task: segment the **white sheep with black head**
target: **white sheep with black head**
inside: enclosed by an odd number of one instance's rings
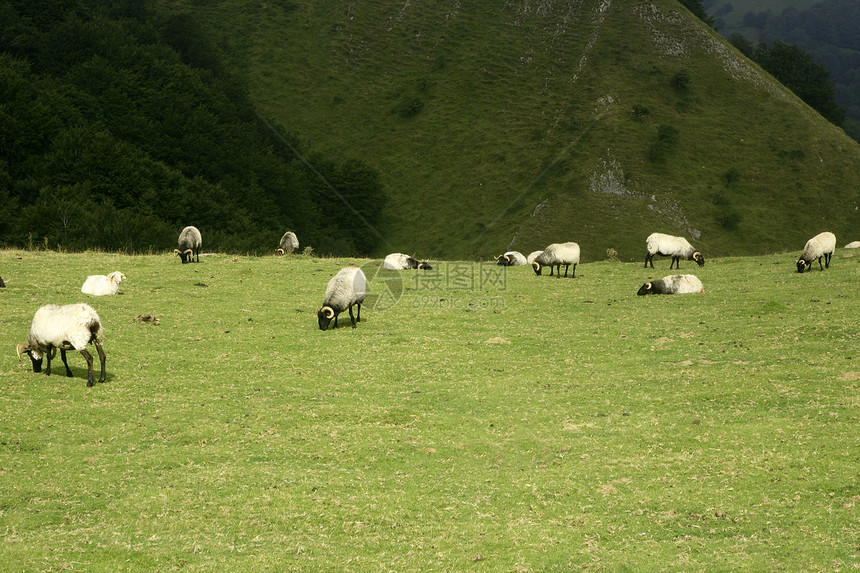
[[[695,261],[700,267],[705,265],[705,261],[701,253],[692,246],[685,238],[661,233],[653,233],[646,238],[646,244],[647,252],[645,262],[645,269],[650,265],[654,269],[653,259],[654,255],[671,256],[670,269],[674,266],[679,267],[681,259]]]
[[[174,250],[174,254],[179,255],[183,264],[190,262],[199,262],[199,252],[202,245],[202,237],[200,232],[195,226],[187,226],[181,232],[178,239],[178,248]]]
[[[100,359],[101,367],[99,382],[104,383],[106,372],[105,368],[106,358],[102,345],[104,341],[104,332],[101,320],[95,310],[87,304],[79,303],[62,306],[46,305],[37,310],[32,321],[27,343],[22,343],[17,346],[17,353],[19,361],[22,354],[27,354],[31,360],[34,373],[40,372],[44,358],[48,358],[45,375],[51,375],[51,361],[59,348],[68,378],[73,376],[67,362],[66,350],[78,350],[87,361],[88,371],[87,387],[93,386],[93,358],[86,348],[91,342],[95,347]]]
[[[578,244],[574,242],[567,242],[565,243],[556,243],[548,245],[540,254],[535,256],[532,266],[537,276],[541,276],[542,266],[549,266],[551,270],[550,277],[553,273],[553,267],[557,267],[556,277],[560,277],[560,266],[565,264],[565,278],[567,275],[570,265],[573,265],[573,271],[570,277],[575,278],[576,265],[580,262],[580,248]]]
[[[523,266],[529,264],[525,256],[518,251],[509,251],[494,258],[499,266]]]
[[[836,247],[836,236],[831,232],[822,232],[808,240],[800,257],[796,262],[798,272],[802,273],[811,267],[813,261],[817,259],[821,270],[828,268],[834,251]],[[822,266],[822,257],[826,263]]]
[[[700,293],[704,292],[703,284],[696,276],[688,274],[670,275],[654,281],[644,283],[637,292],[638,295],[659,294],[679,294]]]
[[[88,276],[81,288],[81,293],[97,296],[114,295],[118,293],[120,283],[127,278],[121,271],[115,271],[107,275],[92,275]]]
[[[299,242],[295,233],[287,230],[280,240],[278,248],[276,250],[276,254],[281,255],[286,255],[299,248]]]
[[[385,257],[383,264],[383,268],[389,270],[408,270],[413,269],[432,270],[432,266],[426,261],[421,261],[403,253],[391,253]]]
[[[367,290],[367,282],[363,271],[357,267],[345,267],[338,272],[328,283],[325,295],[325,300],[322,306],[318,311],[318,321],[320,330],[327,330],[333,318],[335,329],[337,325],[337,316],[344,311],[348,309],[352,324],[352,328],[356,328],[356,323],[361,321],[360,315],[361,305],[365,299]],[[353,315],[353,306],[357,306],[357,317]]]

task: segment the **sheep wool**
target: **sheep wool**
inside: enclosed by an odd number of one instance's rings
[[[93,357],[87,350],[87,345],[93,343],[98,353],[101,364],[100,384],[105,381],[105,356],[102,346],[104,339],[104,332],[100,318],[94,309],[86,304],[79,303],[62,306],[46,305],[37,310],[33,318],[27,342],[18,345],[17,351],[19,361],[22,353],[28,354],[32,362],[34,372],[40,372],[43,359],[47,358],[46,376],[51,374],[51,361],[57,349],[61,350],[62,359],[66,369],[66,376],[71,377],[72,373],[68,366],[66,355],[66,350],[75,350],[81,352],[88,364],[88,386],[93,386]]]
[[[517,251],[509,251],[497,257],[496,258],[498,266],[522,266],[529,264],[525,256],[521,253]]]
[[[175,255],[179,255],[183,264],[194,261],[199,263],[199,252],[202,246],[202,237],[200,232],[195,226],[187,226],[181,232],[178,239],[178,248],[174,250]]]
[[[645,262],[645,267],[651,266],[653,269],[653,259],[654,255],[669,256],[673,259],[670,263],[670,270],[675,266],[679,267],[679,263],[681,259],[695,261],[700,267],[705,265],[705,261],[701,253],[694,248],[685,238],[661,233],[653,233],[647,237],[646,242],[647,252]]]
[[[332,318],[337,328],[337,317],[343,311],[348,310],[352,321],[352,327],[356,329],[356,323],[361,321],[360,315],[361,305],[365,299],[367,290],[366,278],[362,270],[357,267],[346,267],[337,273],[329,282],[326,290],[324,303],[317,313],[320,330],[327,330]],[[353,314],[352,306],[357,306],[357,319]]]
[[[802,273],[811,267],[813,261],[817,259],[821,270],[828,268],[834,251],[836,247],[836,236],[831,232],[822,232],[808,240],[800,257],[796,262],[798,272]],[[825,263],[822,267],[822,258],[824,258]]]
[[[383,268],[389,270],[406,270],[413,269],[432,270],[432,268],[427,261],[420,262],[415,258],[402,253],[391,253],[385,257],[383,264]]]
[[[535,258],[544,252],[541,250],[537,250],[539,251],[534,251],[529,254],[526,258],[528,266],[529,265],[533,265]]]
[[[543,252],[536,256],[532,263],[536,275],[541,275],[541,270],[543,266],[549,266],[551,270],[550,277],[553,273],[553,267],[557,267],[556,277],[560,276],[560,266],[565,264],[565,278],[567,275],[570,265],[573,265],[572,278],[575,278],[575,273],[576,267],[580,260],[580,248],[578,244],[574,242],[567,242],[565,243],[556,243],[548,245]]]
[[[287,231],[282,237],[276,250],[276,254],[282,255],[289,254],[293,251],[299,248],[299,242],[295,233],[291,231]]]
[[[127,278],[124,274],[119,271],[115,271],[107,275],[92,275],[88,276],[81,288],[81,293],[97,296],[114,295],[118,293],[119,286],[122,281]]]
[[[649,294],[679,294],[700,293],[704,293],[703,283],[694,275],[685,274],[683,275],[671,275],[651,282],[647,282],[641,286],[637,294],[641,296]]]

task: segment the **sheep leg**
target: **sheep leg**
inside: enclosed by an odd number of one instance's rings
[[[577,265],[574,262],[573,267],[573,271],[571,277],[574,278],[575,278],[575,270]]]
[[[654,255],[649,252],[646,255],[645,263],[644,268],[648,268],[650,262],[651,269],[652,268],[654,268],[653,263],[653,257]]]
[[[361,322],[360,313],[361,307],[361,303],[356,303],[357,305],[357,322]]]
[[[47,360],[47,364],[44,373],[47,377],[51,375],[52,348],[50,348],[42,354]]]
[[[106,374],[106,357],[102,347],[98,342],[93,342],[99,355],[101,368],[100,377],[98,381],[100,383],[104,383]]]
[[[69,377],[73,377],[72,371],[70,369],[68,365],[67,360],[66,350],[61,348],[61,357],[66,369],[66,376]]]
[[[824,268],[822,265],[822,257],[819,257],[818,260],[821,272],[822,270],[823,272]]]
[[[673,265],[676,265],[679,270],[679,257],[677,257],[673,256],[671,261],[670,264],[670,271],[673,267]]]
[[[832,252],[830,253],[826,253],[825,256],[825,268],[829,268],[829,266],[832,256],[833,253]]]
[[[355,329],[357,325],[356,324],[356,320],[353,314],[352,306],[351,304],[348,308],[349,314],[350,315],[352,328]]]
[[[87,387],[93,387],[93,357],[86,349],[82,349],[80,352],[87,362],[88,372]]]
[[[568,273],[569,267],[571,265],[567,264],[566,263],[565,274],[565,278],[566,278]],[[559,274],[560,272],[560,264],[559,266]]]

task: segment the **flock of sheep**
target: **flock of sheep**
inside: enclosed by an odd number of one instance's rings
[[[87,304],[77,303],[63,306],[45,305],[35,313],[26,343],[17,345],[18,360],[24,353],[30,358],[34,372],[41,372],[43,361],[47,360],[45,375],[51,375],[51,362],[59,349],[68,377],[72,376],[66,354],[68,350],[79,351],[88,363],[87,387],[94,385],[93,358],[86,348],[93,343],[102,365],[98,382],[104,382],[106,358],[103,348],[104,334],[101,320],[95,310]],[[367,280],[361,268],[349,266],[340,270],[328,283],[323,304],[317,312],[319,328],[326,331],[333,321],[336,328],[339,313],[349,311],[352,329],[361,321],[361,306],[367,294]],[[561,266],[565,265],[565,278],[572,264],[572,279],[580,260],[580,246],[574,242],[549,244],[543,251],[535,251],[526,256],[517,251],[509,251],[495,258],[498,265],[509,266],[531,265],[539,277],[543,267],[550,267],[550,276],[561,277]],[[670,269],[680,267],[680,260],[692,260],[702,267],[705,263],[703,256],[685,238],[653,232],[646,240],[645,268],[653,267],[653,259],[656,255],[671,257]],[[796,264],[799,273],[805,272],[817,260],[821,270],[828,268],[836,245],[836,236],[830,232],[823,232],[808,240]],[[637,295],[699,293],[705,291],[702,282],[692,274],[678,274],[642,284]],[[80,290],[85,294],[100,296],[116,294],[125,275],[118,270],[107,275],[89,275]],[[180,233],[176,253],[183,263],[198,261],[203,239],[197,227],[187,226]],[[392,270],[433,269],[428,263],[400,253],[392,253],[384,259],[383,268]],[[295,233],[288,231],[283,235],[275,252],[280,255],[288,254],[300,247]],[[860,242],[848,243],[845,248],[859,248]],[[0,287],[6,286],[0,277]]]

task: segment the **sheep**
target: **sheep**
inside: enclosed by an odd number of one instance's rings
[[[796,263],[798,272],[803,273],[807,268],[811,268],[812,261],[818,259],[820,269],[829,268],[832,255],[836,247],[836,236],[831,232],[823,232],[811,238],[806,244],[803,251]],[[822,257],[826,260],[824,267],[820,266]]]
[[[124,274],[119,271],[115,271],[106,276],[104,275],[91,275],[87,277],[81,289],[81,293],[97,296],[110,295],[114,295],[118,293],[119,286],[122,281],[127,278]]]
[[[410,256],[400,253],[393,253],[386,256],[383,262],[383,268],[389,270],[404,270],[413,269],[432,270],[432,268],[427,261],[420,262],[416,259]]]
[[[575,278],[575,269],[580,260],[580,248],[578,244],[573,242],[549,244],[543,252],[535,257],[532,263],[536,275],[541,275],[541,270],[542,266],[550,266],[551,270],[550,276],[552,276],[554,266],[558,266],[556,276],[560,278],[560,267],[563,263],[566,267],[565,272],[565,278],[572,263],[573,267],[572,278]]]
[[[0,279],[0,288],[5,288],[6,286],[5,282],[3,280],[1,276]]]
[[[279,246],[276,250],[276,254],[281,255],[290,254],[294,250],[299,249],[299,242],[295,233],[291,231],[287,231],[280,240]]]
[[[853,249],[860,248],[860,241],[852,241],[844,246],[844,248],[849,249]]]
[[[532,265],[536,257],[542,253],[544,252],[541,250],[537,250],[539,251],[534,251],[529,254],[526,258],[527,263],[528,265]]]
[[[195,262],[199,262],[199,252],[202,245],[202,237],[200,232],[195,226],[187,226],[181,232],[178,239],[178,248],[174,250],[175,254],[180,256],[182,263],[191,262],[194,257],[197,257]]]
[[[334,319],[334,326],[336,329],[338,314],[348,309],[352,323],[352,328],[356,329],[356,322],[360,322],[360,310],[367,291],[366,278],[362,270],[357,267],[345,267],[334,276],[328,283],[325,295],[325,300],[322,307],[318,311],[318,321],[320,330],[326,330],[329,326],[332,319]],[[357,319],[353,314],[352,306],[357,305]]]
[[[704,266],[705,261],[701,253],[695,249],[685,238],[659,233],[653,233],[646,238],[647,253],[644,266],[647,268],[649,264],[653,268],[653,257],[658,254],[664,256],[671,256],[672,260],[670,264],[670,270],[676,265],[679,270],[679,261],[682,259],[695,261],[700,267]]]
[[[44,374],[51,375],[51,360],[56,354],[56,350],[60,348],[62,360],[66,368],[66,377],[73,376],[67,362],[66,350],[78,350],[87,361],[88,369],[87,387],[93,387],[93,357],[87,350],[87,345],[91,343],[95,346],[100,359],[101,371],[98,383],[105,382],[105,369],[106,359],[102,344],[104,340],[104,333],[101,320],[95,310],[87,304],[78,303],[63,306],[47,305],[40,308],[34,315],[27,343],[22,343],[17,346],[17,353],[19,361],[24,353],[30,357],[34,372],[40,372],[44,357],[47,357],[47,367]]]
[[[644,283],[637,292],[639,296],[650,294],[673,294],[704,293],[702,281],[693,275],[685,274],[683,275],[672,275],[650,282]]]
[[[517,251],[509,251],[495,258],[499,266],[522,266],[528,264],[526,257],[521,253]]]

